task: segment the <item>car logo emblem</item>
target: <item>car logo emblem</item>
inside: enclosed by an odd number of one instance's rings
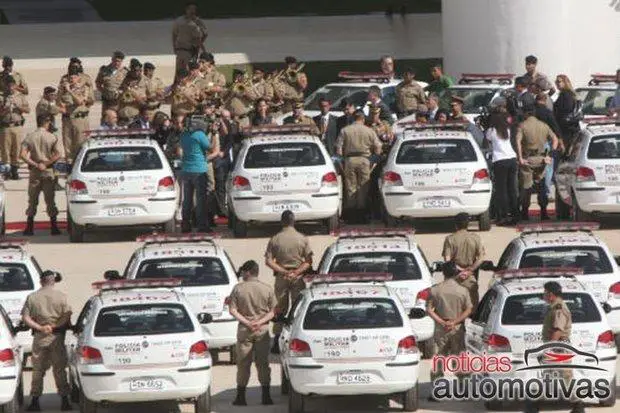
[[[288,173],[287,172],[283,172],[283,177],[286,177],[284,178],[288,177]]]
[[[143,341],[142,344],[143,347],[146,348],[150,345],[149,344],[147,341]]]
[[[352,342],[356,342],[357,340],[357,336],[353,335],[352,337],[351,335],[351,340]]]
[[[125,179],[123,175],[121,175],[119,179],[122,183]]]
[[[434,170],[435,174],[437,174],[441,171],[439,170],[441,169],[437,168]]]

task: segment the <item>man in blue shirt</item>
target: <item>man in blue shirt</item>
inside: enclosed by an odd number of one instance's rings
[[[182,232],[186,233],[192,230],[191,220],[194,196],[197,204],[195,210],[197,232],[210,232],[211,230],[208,224],[206,206],[207,182],[207,152],[210,148],[210,140],[206,133],[198,128],[190,126],[184,130],[180,138],[180,144],[182,151],[181,173],[183,197],[182,214]]]

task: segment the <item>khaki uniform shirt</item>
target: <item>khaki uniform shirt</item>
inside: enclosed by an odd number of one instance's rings
[[[79,83],[83,84],[87,84],[93,91],[95,88],[95,86],[91,77],[91,76],[85,73],[80,73],[79,76]],[[66,74],[61,77],[57,90],[61,90],[63,83],[68,83],[69,81],[69,76],[70,75]]]
[[[251,321],[258,320],[274,309],[277,303],[273,287],[260,281],[256,278],[252,278],[248,280],[237,284],[233,289],[230,295],[230,308],[238,311],[243,316]],[[270,325],[266,323],[262,328],[267,331]],[[246,327],[239,323],[239,329],[246,329]]]
[[[300,89],[297,85],[291,85],[285,82],[281,82],[278,86],[282,94],[279,96],[284,100],[284,104],[282,110],[285,113],[292,111],[294,102],[304,100],[304,90]]]
[[[561,333],[560,341],[570,341],[570,337],[572,328],[572,316],[565,302],[559,297],[554,303],[550,305],[545,315],[543,323],[542,336],[543,342],[547,342],[551,341],[551,336],[554,330],[558,329]]]
[[[425,105],[426,97],[424,90],[417,82],[414,81],[410,84],[405,84],[404,82],[398,85],[396,89],[396,96],[398,111],[401,112],[424,110],[426,109]]]
[[[120,118],[132,119],[138,116],[142,102],[146,101],[148,90],[148,83],[145,77],[143,76],[138,80],[127,81],[123,86],[119,102],[120,103],[118,114]]]
[[[91,88],[86,84],[81,84],[79,83],[75,85],[65,85],[58,93],[57,103],[65,105],[67,111],[66,114],[72,118],[84,117],[89,111],[90,106],[92,106],[94,102],[94,94]],[[83,100],[82,104],[78,104],[76,97]]]
[[[336,143],[336,148],[342,151],[343,157],[358,156],[368,157],[373,153],[375,148],[381,148],[382,144],[379,140],[375,132],[370,128],[364,125],[355,123],[342,129]]]
[[[58,143],[60,142],[57,136],[40,128],[30,133],[28,133],[22,144],[23,147],[27,148],[30,153],[30,157],[35,163],[48,162],[56,153],[63,155],[59,150],[62,146]],[[51,168],[42,173],[46,175],[54,175]],[[32,169],[40,173],[42,172],[37,169]]]
[[[126,67],[116,70],[109,65],[101,67],[97,76],[96,84],[102,95],[103,100],[111,102],[116,102],[120,96],[119,89],[129,71]]]
[[[517,130],[516,140],[521,142],[523,156],[526,158],[530,156],[542,156],[544,153],[544,148],[549,139],[552,139],[556,136],[547,124],[539,120],[534,116],[530,116],[520,124]]]
[[[202,44],[203,39],[207,36],[207,31],[206,26],[202,20],[198,18],[189,20],[186,16],[181,16],[174,21],[173,28],[173,37],[174,49],[190,49],[194,48],[198,49]]]
[[[301,264],[310,260],[313,254],[309,244],[308,238],[292,227],[285,227],[277,234],[271,238],[266,248],[265,257],[268,259],[274,259],[278,264],[286,269],[297,269]]]
[[[309,133],[316,135],[320,135],[320,131],[313,119],[307,116],[303,115],[300,117],[288,116],[283,120],[283,124],[304,125],[311,125],[313,130]]]
[[[20,92],[24,95],[28,95],[29,90],[24,77],[20,73],[15,71],[8,73],[4,71],[0,73],[0,92],[5,93],[9,92],[5,88],[6,82],[5,84],[5,79],[9,76],[13,77]]]
[[[23,113],[30,109],[26,96],[18,92],[9,95],[5,95],[0,98],[0,123],[5,124],[23,123],[24,119]]]
[[[51,287],[42,287],[42,288],[30,294],[27,298],[22,311],[22,316],[29,316],[37,323],[43,325],[56,325],[64,315],[72,311],[65,294]],[[41,345],[48,345],[53,342],[57,335],[52,334],[48,335],[40,332],[34,332],[34,338],[40,340]]]
[[[209,72],[203,73],[203,80],[205,87],[211,87],[215,86],[224,87],[226,86],[226,79],[224,75],[216,69],[213,69]]]
[[[236,91],[233,83],[229,88],[226,100],[228,100],[226,107],[231,113],[232,117],[242,117],[247,116],[252,109],[252,99],[248,96],[247,91],[242,91],[237,87]]]
[[[465,287],[461,286],[455,278],[450,278],[442,282],[431,287],[430,296],[427,306],[432,307],[438,316],[445,320],[451,320],[455,319],[466,310],[473,306],[469,292]]]
[[[35,112],[37,117],[44,115],[48,115],[55,116],[60,113],[60,109],[55,102],[51,101],[51,102],[45,99],[41,99],[36,106]]]
[[[172,93],[171,98],[172,99],[171,106],[171,112],[176,115],[186,115],[196,111],[200,96],[200,92],[196,84],[188,83],[189,84],[177,86]]]
[[[146,87],[147,105],[150,109],[154,110],[159,108],[164,98],[165,90],[165,86],[162,80],[158,77],[154,77],[151,79],[144,77],[146,83]]]
[[[254,83],[252,87],[249,88],[247,95],[251,100],[255,101],[260,98],[263,98],[270,102],[273,98],[273,90],[266,81],[262,80],[261,81]]]
[[[446,237],[444,243],[442,256],[448,256],[460,267],[468,267],[474,264],[484,253],[484,249],[480,238],[477,234],[469,232],[466,230],[460,230]]]

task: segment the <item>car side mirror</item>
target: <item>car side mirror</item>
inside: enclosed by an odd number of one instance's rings
[[[213,322],[213,317],[211,314],[207,313],[199,313],[198,315],[197,313],[197,318],[200,324],[208,324]]]
[[[612,310],[612,308],[610,304],[608,303],[603,303],[602,306],[603,309],[606,314],[609,314]]]
[[[21,322],[20,322],[16,325],[15,325],[13,329],[15,333],[22,332],[26,332],[30,330],[30,329],[25,323]]]
[[[482,262],[479,268],[484,271],[495,271],[496,269],[496,267],[492,261],[488,260]]]
[[[412,308],[409,313],[409,319],[420,319],[426,317],[427,314],[426,311],[420,308]]]
[[[122,279],[122,278],[119,272],[115,270],[107,270],[109,271],[105,271],[103,276],[105,280],[111,281],[115,280],[119,280]]]
[[[615,257],[614,255],[614,259],[616,263],[616,264],[620,266],[620,255],[616,255]]]
[[[445,263],[442,261],[434,261],[429,267],[430,272],[433,273],[441,272],[443,271],[443,267]]]

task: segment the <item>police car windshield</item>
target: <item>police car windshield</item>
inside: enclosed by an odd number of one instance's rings
[[[549,305],[544,301],[542,292],[538,294],[530,294],[510,296],[506,301],[502,313],[502,325],[539,325],[543,323],[544,317]],[[583,293],[564,293],[563,298],[571,313],[573,323],[588,323],[601,321],[601,316],[593,300],[589,294]]]
[[[196,258],[178,258],[156,259],[146,260],[141,263],[136,274],[136,279],[155,278],[175,278],[182,279],[182,286],[201,286],[228,285],[229,281],[224,267],[220,259],[208,257],[198,257]]]
[[[303,326],[304,330],[327,330],[360,329],[393,328],[403,326],[403,321],[392,299],[370,298],[340,298],[331,300],[318,300],[311,303],[306,313]]]
[[[583,269],[584,274],[601,274],[613,272],[612,266],[603,249],[599,247],[564,246],[562,247],[552,247],[536,248],[525,251],[521,259],[519,268],[544,268],[567,267],[579,268]]]
[[[244,168],[249,169],[276,168],[285,167],[301,167],[325,165],[325,159],[318,145],[312,142],[284,142],[280,143],[259,144],[249,147],[244,163]]]
[[[357,99],[356,106],[363,105],[367,98],[367,89],[357,86],[326,86],[328,87],[323,87],[317,90],[309,96],[304,106],[305,110],[314,111],[320,111],[319,101],[322,97],[328,100],[332,103],[332,110],[340,110],[341,109],[342,100],[346,98],[351,99],[352,95]]]
[[[81,167],[81,172],[111,172],[128,171],[151,170],[158,170],[163,168],[162,161],[154,148],[150,147],[109,147],[92,149],[87,151],[83,159]]]
[[[171,334],[193,332],[194,328],[192,321],[184,307],[179,304],[140,304],[109,307],[103,309],[99,312],[95,326],[94,336],[101,337]]]
[[[420,280],[422,277],[420,269],[417,262],[411,253],[401,252],[359,252],[357,253],[345,254],[337,256],[333,259],[329,269],[329,273],[354,273],[361,272],[390,273],[393,277],[393,281],[414,280]]]
[[[2,263],[0,266],[0,291],[4,292],[21,291],[34,290],[33,282],[29,272],[24,264],[12,264]]]
[[[596,116],[597,115],[606,116],[612,101],[615,94],[615,87],[611,87],[608,89],[576,89],[577,98],[583,102],[582,111],[584,115]]]
[[[463,107],[463,112],[470,114],[477,114],[481,113],[480,107],[487,107],[491,102],[498,90],[498,88],[460,88],[448,89],[446,93],[446,98],[451,100],[452,96],[459,96],[464,100]]]
[[[468,140],[462,139],[451,139],[431,138],[433,139],[413,140],[403,142],[399,149],[396,159],[396,164],[435,164],[444,163],[473,162],[477,161],[477,155],[472,145]]]
[[[587,155],[588,159],[616,159],[620,158],[620,133],[615,135],[606,135],[592,138],[589,146]],[[615,168],[615,165],[611,166]],[[612,173],[616,173],[614,170]]]

